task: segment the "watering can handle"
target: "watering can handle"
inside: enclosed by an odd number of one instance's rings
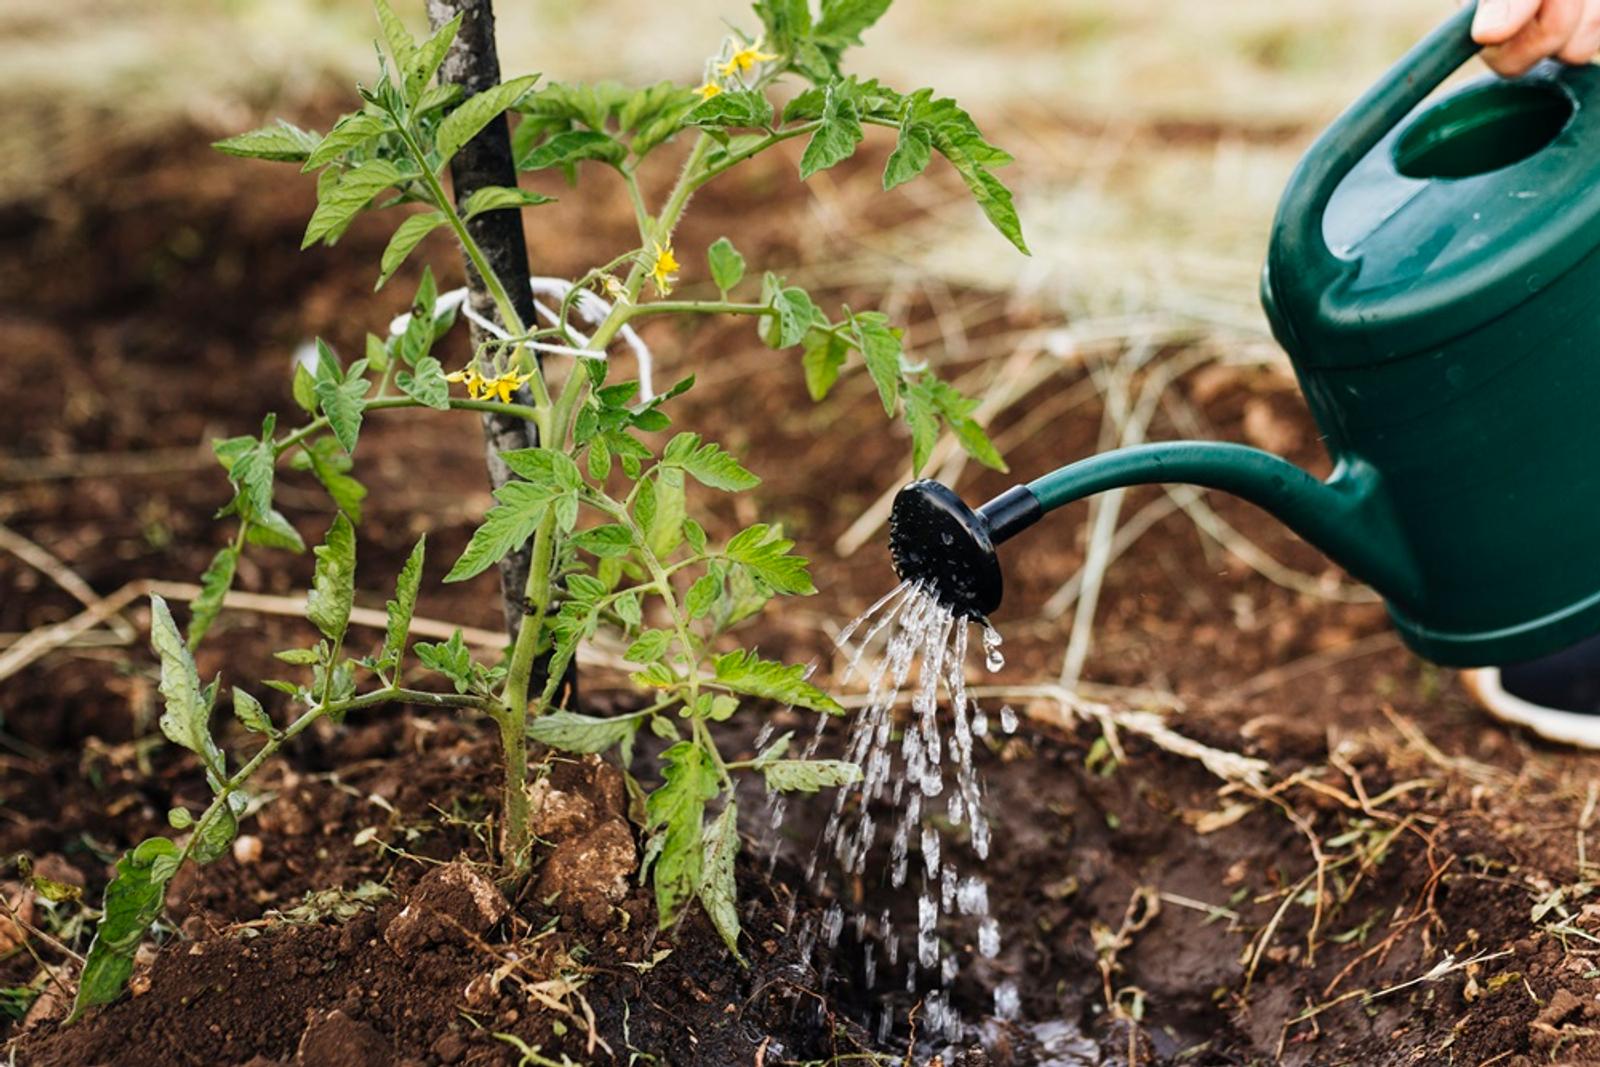
[[[1268,268],[1278,285],[1289,284],[1315,292],[1322,292],[1353,266],[1329,249],[1323,231],[1323,217],[1334,192],[1346,176],[1385,136],[1451,74],[1474,57],[1482,48],[1472,38],[1471,28],[1477,5],[1470,2],[1420,42],[1324,132],[1297,168],[1278,210],[1273,260],[1284,263],[1281,269]]]

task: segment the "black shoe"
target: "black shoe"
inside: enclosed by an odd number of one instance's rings
[[[1600,637],[1593,637],[1545,658],[1497,668],[1484,668],[1463,673],[1463,681],[1483,707],[1501,720],[1528,728],[1547,740],[1589,748],[1600,748]]]

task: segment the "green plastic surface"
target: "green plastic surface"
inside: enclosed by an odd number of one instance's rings
[[[1338,472],[1326,485],[1278,457],[1240,446],[1187,442],[1153,445],[1091,457],[1030,484],[1047,510],[1119,485],[1187,481],[1232,492],[1265,508],[1385,597],[1400,633],[1416,652],[1450,666],[1504,663],[1538,657],[1600,630],[1600,197],[1600,68],[1547,66],[1519,80],[1481,80],[1436,102],[1423,103],[1446,77],[1475,55],[1469,6],[1421,43],[1318,139],[1295,173],[1280,205],[1263,280],[1263,299],[1276,336],[1289,354]]]

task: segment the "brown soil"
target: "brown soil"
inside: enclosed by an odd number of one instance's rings
[[[1102,1045],[1104,1062],[1183,1064],[1581,1063],[1600,1057],[1600,908],[1586,901],[1595,872],[1585,860],[1600,760],[1549,749],[1480,717],[1452,679],[1386,642],[1382,609],[1318,599],[1272,584],[1175,515],[1162,521],[1108,575],[1088,678],[1173,691],[1188,708],[1172,722],[1184,735],[1270,763],[1270,790],[1224,787],[1198,764],[1123,731],[1116,761],[1098,723],[1064,721],[1051,703],[1031,703],[1023,730],[983,754],[997,831],[988,873],[1008,944],[1000,960],[966,967],[956,993],[969,1018],[981,1016],[1000,977],[1020,979],[1025,1022],[1069,1020]],[[27,1027],[0,1015],[17,1064],[518,1063],[507,1033],[559,1062],[828,1063],[878,1050],[861,1025],[879,994],[863,989],[849,938],[833,959],[803,958],[789,920],[798,878],[789,859],[742,867],[749,970],[738,967],[699,915],[660,935],[645,891],[622,879],[637,841],[613,770],[557,758],[539,768],[581,811],[551,810],[539,880],[519,899],[498,902],[477,877],[496,806],[493,740],[477,723],[389,710],[306,736],[267,774],[242,852],[176,882],[160,949],[134,979],[136,995],[61,1030],[47,989]],[[251,429],[266,410],[289,410],[289,352],[316,334],[348,350],[407,299],[407,280],[369,294],[385,223],[359,224],[334,252],[294,254],[311,191],[283,170],[222,159],[185,139],[0,215],[0,394],[12,401],[0,455],[0,522],[53,551],[101,594],[139,577],[194,580],[226,533],[209,520],[226,490],[201,441]],[[678,405],[678,421],[716,436],[767,479],[759,500],[814,556],[821,596],[753,624],[762,648],[798,661],[826,656],[828,625],[856,614],[893,580],[881,551],[836,558],[833,540],[894,479],[907,451],[859,380],[818,408],[805,401],[798,368],[760,348],[745,325],[653,325],[663,379],[694,367],[701,385]],[[155,673],[142,647],[57,653],[7,681],[0,704],[0,856],[23,852],[79,874],[95,900],[120,849],[163,828],[166,808],[204,796],[196,768],[154,739]],[[500,615],[492,579],[446,588],[435,583],[486,505],[476,427],[463,421],[370,419],[361,470],[372,491],[361,533],[361,585],[374,607],[418,532],[430,533],[430,569],[420,615],[492,628]],[[1078,514],[1058,517],[1009,550],[1006,682],[1054,678],[1070,623],[1032,616],[1083,561]],[[809,196],[774,165],[699,200],[681,250],[730,232],[753,263],[821,262],[850,251],[796,236]],[[1199,371],[1182,384],[1213,436],[1262,441],[1317,469],[1326,465],[1290,382],[1273,373]],[[531,238],[543,271],[568,273],[623,248],[627,210],[606,188],[572,193]],[[303,635],[294,620],[229,612],[202,650],[200,670],[242,680],[272,676],[270,653]],[[21,633],[75,613],[75,602],[31,569],[0,554],[0,633]],[[1099,412],[1090,404],[1011,449],[1013,469],[1029,476],[1094,448]],[[1041,313],[1025,304],[957,293],[976,352],[1005,350]],[[1289,567],[1332,578],[1327,563],[1245,504],[1214,498],[1222,518]],[[867,196],[874,171],[849,167],[834,175],[834,195],[869,226],[910,214],[908,200]],[[242,589],[289,594],[307,580],[308,560],[254,552],[240,573]],[[289,474],[279,498],[309,538],[327,521],[319,493]],[[1029,1027],[996,1029],[988,1063],[1040,1062]],[[0,926],[0,990],[32,981],[40,969]],[[36,905],[33,918],[81,951],[86,939],[74,907]],[[1159,892],[1159,914],[1110,951],[1133,898]],[[756,517],[748,501],[706,501],[723,531]],[[585,683],[588,710],[603,713],[624,700],[603,676]],[[903,312],[930,347],[940,328],[920,295]],[[38,937],[29,946],[65,980],[74,966],[61,949]],[[814,812],[791,820],[788,856],[802,854]],[[988,473],[962,483],[969,497],[1005,488],[1007,477]],[[458,275],[443,241],[423,249],[445,279]],[[868,304],[877,296],[818,288],[821,298]],[[905,904],[870,886],[860,890],[875,907]],[[1070,369],[1033,401],[1081,376]],[[824,903],[804,894],[799,918]]]

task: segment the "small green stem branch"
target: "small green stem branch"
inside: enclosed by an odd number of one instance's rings
[[[390,686],[363,695],[332,703],[320,703],[308,709],[283,730],[268,737],[260,749],[231,776],[225,779],[210,804],[195,822],[194,831],[180,858],[185,861],[207,824],[221,815],[233,794],[239,791],[261,766],[287,743],[323,717],[394,702],[439,708],[460,709],[468,708],[487,709],[492,702],[480,696],[429,692]]]
[[[770,305],[724,301],[662,300],[641,304],[629,305],[626,314],[628,319],[663,314],[726,314],[756,316],[769,316],[777,313]]]
[[[536,408],[523,405],[482,400],[450,398],[449,403],[450,410],[499,413],[532,420],[536,422],[543,417]],[[276,453],[280,457],[287,451],[328,427],[329,421],[326,416],[320,416],[274,443]],[[367,412],[400,409],[427,407],[410,397],[383,397],[368,402],[363,409]]]

